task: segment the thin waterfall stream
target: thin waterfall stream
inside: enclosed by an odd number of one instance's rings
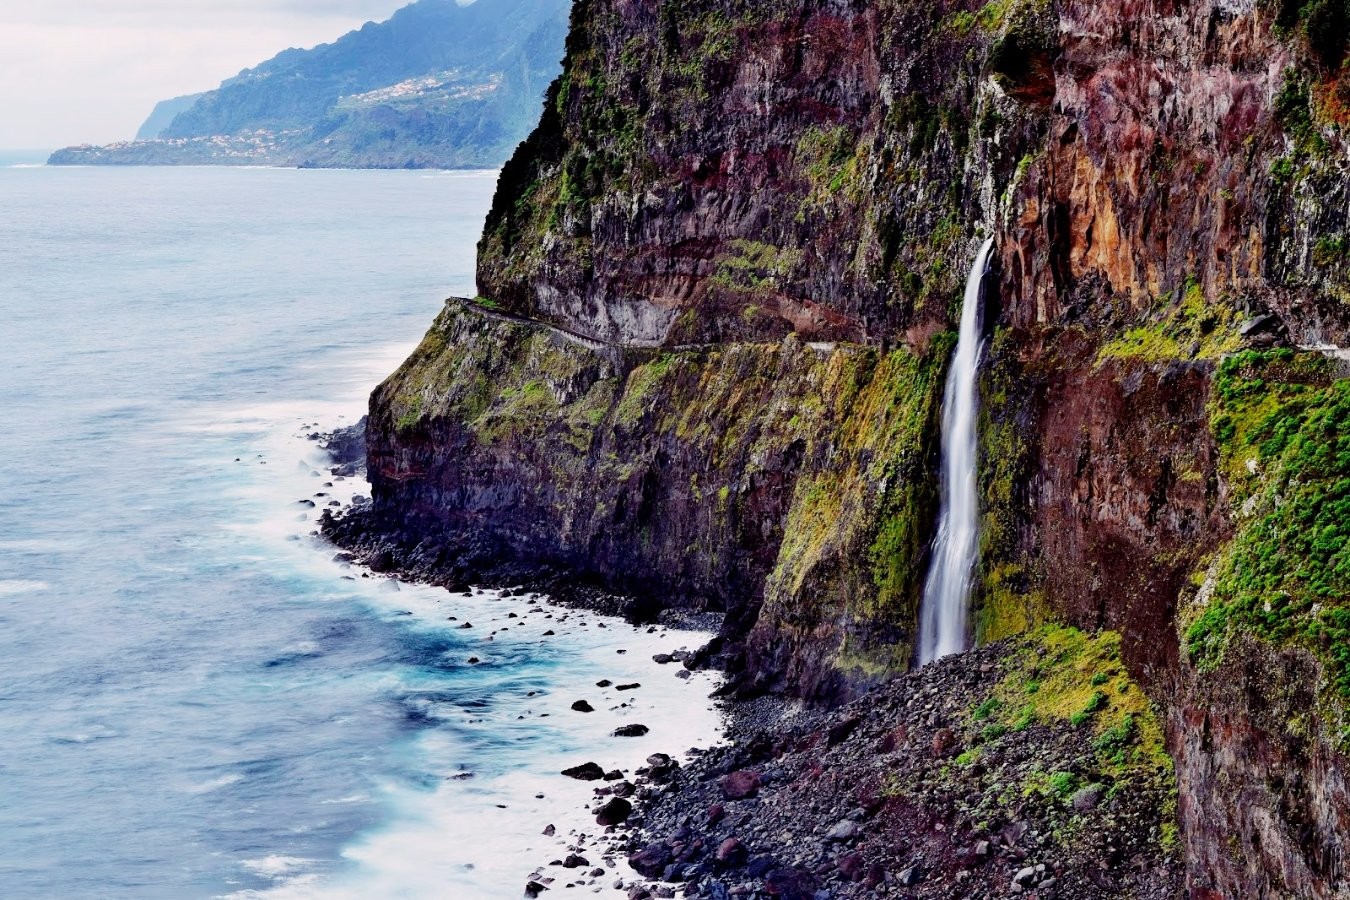
[[[986,240],[975,257],[965,288],[958,341],[946,381],[943,404],[940,510],[937,535],[920,608],[919,666],[965,649],[968,641],[968,608],[972,577],[979,550],[977,476],[978,365],[984,349],[981,308],[982,286],[994,245],[993,237]]]

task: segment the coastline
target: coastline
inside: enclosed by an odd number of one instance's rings
[[[627,598],[569,582],[564,572],[519,569],[498,571],[492,581],[450,583],[443,573],[412,570],[330,542],[326,534],[334,510],[360,509],[369,492],[360,461],[360,423],[324,433],[309,424],[290,439],[296,453],[311,452],[300,468],[321,485],[313,513],[325,526],[309,533],[310,552],[327,554],[338,578],[376,582],[381,595],[419,626],[450,617],[449,627],[481,636],[484,651],[463,661],[472,666],[510,665],[511,651],[495,659],[501,641],[533,629],[532,643],[552,642],[561,652],[554,685],[531,703],[532,715],[571,726],[585,721],[584,749],[561,747],[549,756],[547,770],[536,767],[488,790],[507,789],[510,796],[493,797],[496,810],[535,805],[528,833],[516,821],[505,839],[519,844],[511,854],[495,850],[490,856],[530,864],[508,875],[484,872],[481,896],[517,897],[532,881],[539,890],[574,885],[606,895],[623,896],[644,880],[626,862],[653,791],[651,785],[633,786],[652,770],[667,770],[687,763],[723,740],[727,719],[724,707],[708,697],[720,686],[721,675],[696,662],[696,653],[712,636],[718,617],[683,614],[641,617]],[[366,896],[403,877],[396,869],[425,866],[427,855],[472,839],[476,825],[455,820],[456,794],[468,786],[484,791],[477,772],[447,773],[445,797],[420,798],[418,819],[439,822],[440,832],[423,830],[413,841],[394,828],[363,836],[343,854],[358,865],[356,873],[335,879],[298,878],[279,885],[265,896]],[[631,804],[634,810],[622,825],[600,826],[595,813],[615,798]],[[592,782],[564,777],[561,771],[588,763],[598,765],[607,775]],[[625,726],[641,726],[639,736],[614,736],[611,732]],[[317,453],[333,459],[327,467],[312,468]],[[584,701],[594,712],[581,713],[571,705]],[[405,876],[417,882],[429,874],[423,871]],[[583,640],[591,642],[579,651],[570,644]]]
[[[639,900],[681,896],[693,900],[905,897],[950,900],[972,896],[1162,900],[1180,895],[1182,874],[1175,846],[1175,779],[1146,699],[1120,669],[1118,639],[1062,629],[990,644],[901,675],[842,708],[810,708],[777,696],[723,703],[723,742],[686,753],[682,764],[656,754],[615,782],[634,811],[623,827],[599,835],[586,823],[575,825],[557,857],[531,874],[526,897],[564,886],[603,888]],[[434,539],[411,543],[417,524],[392,537],[365,520],[324,516],[324,530],[351,541],[355,555],[400,576],[409,570],[453,589],[467,571],[445,563]],[[1090,726],[1052,707],[1032,713],[992,699],[1043,678],[1063,697],[1088,696],[1104,684],[1116,711]],[[578,587],[565,607],[632,613],[622,596]],[[566,579],[565,573],[520,567],[501,572],[551,586]],[[687,678],[707,669],[709,653],[684,656]],[[615,794],[599,779],[593,807]],[[336,444],[357,445],[350,434]]]

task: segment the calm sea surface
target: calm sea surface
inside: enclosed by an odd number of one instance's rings
[[[0,168],[0,842],[0,897],[519,897],[527,876],[563,847],[539,834],[545,824],[585,823],[589,786],[557,776],[559,768],[588,760],[630,768],[652,751],[676,752],[717,738],[703,677],[684,682],[649,662],[651,653],[696,643],[696,636],[657,634],[488,592],[469,597],[369,576],[333,560],[334,550],[310,536],[318,511],[366,486],[331,477],[305,426],[333,427],[359,418],[366,394],[416,342],[446,296],[473,292],[473,250],[494,185],[493,174],[208,169]],[[640,740],[608,737],[620,721],[643,721],[653,732]],[[598,678],[644,683],[627,696],[596,688]],[[584,696],[599,710],[586,717],[568,708]]]

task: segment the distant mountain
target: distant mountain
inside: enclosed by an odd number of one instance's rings
[[[158,102],[135,136],[137,141],[157,140],[171,124],[177,115],[191,108],[205,93],[199,93],[181,96]]]
[[[451,0],[418,0],[381,23],[369,23],[331,43],[305,50],[290,49],[200,95],[161,102],[134,141],[102,146],[82,145],[55,152],[50,164],[157,165],[190,164],[290,165],[304,167],[441,168],[493,167],[501,164],[537,121],[545,89],[559,71],[571,0],[481,0],[462,7]]]

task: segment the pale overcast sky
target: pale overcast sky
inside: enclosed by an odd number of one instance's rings
[[[384,19],[411,0],[0,0],[0,148],[49,149],[76,143],[102,143],[131,138],[159,99],[205,90],[291,46],[307,47],[330,41],[368,21]]]

